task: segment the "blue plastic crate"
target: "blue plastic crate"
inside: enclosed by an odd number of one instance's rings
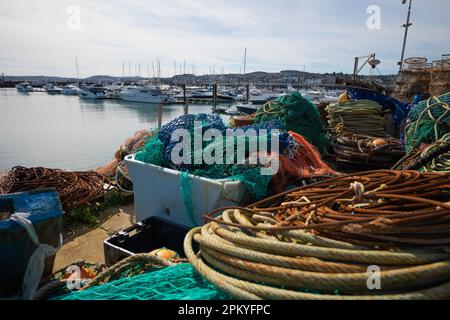
[[[27,192],[5,195],[0,195],[0,212],[7,212],[11,214],[22,212],[31,214],[29,219],[33,224],[37,234],[38,234],[40,243],[47,244],[57,248],[60,243],[60,235],[62,231],[62,220],[63,212],[59,198],[54,190],[40,190],[38,191]],[[20,293],[24,274],[30,257],[34,252],[36,247],[25,230],[17,222],[10,220],[2,220],[0,223],[0,297],[6,297]],[[55,256],[46,259],[44,275],[48,275],[52,272]]]

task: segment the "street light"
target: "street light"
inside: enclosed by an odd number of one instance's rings
[[[410,23],[411,12],[412,0],[409,0],[409,5],[407,18],[406,22],[407,23],[402,26],[403,27],[405,28],[405,32],[404,37],[402,50],[401,59],[398,63],[399,67],[399,71],[401,71],[403,67],[403,63],[404,59],[406,44],[408,34],[408,30],[412,25],[412,23]],[[402,0],[402,5],[406,4],[408,0]]]

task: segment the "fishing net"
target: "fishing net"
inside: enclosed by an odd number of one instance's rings
[[[242,182],[254,199],[262,199],[272,191],[270,187],[279,192],[283,190],[287,183],[296,182],[316,176],[335,174],[320,158],[320,153],[304,138],[294,132],[288,132],[284,130],[286,121],[292,121],[288,118],[284,119],[278,117],[252,125],[233,129],[227,128],[219,117],[202,114],[195,115],[184,115],[172,121],[163,127],[158,134],[152,136],[140,152],[136,154],[135,159],[142,162],[173,169],[180,171],[180,186],[184,204],[192,223],[196,226],[192,196],[194,192],[191,183],[192,175],[217,180],[232,180]],[[201,148],[196,148],[194,136],[203,134],[210,129],[215,129],[218,135],[209,139],[201,139]],[[189,133],[179,136],[179,141],[173,141],[175,130],[185,129]],[[185,160],[180,164],[172,160],[174,154]],[[262,169],[274,168],[273,174],[263,173]],[[178,149],[181,142],[185,142],[189,148]],[[275,156],[280,160],[278,171],[276,162]],[[318,112],[315,108],[314,114],[318,116]],[[289,117],[294,114],[289,111]],[[182,141],[189,138],[191,141]]]
[[[218,115],[198,114],[193,115],[191,114],[181,116],[162,127],[158,134],[159,140],[164,144],[164,154],[167,160],[171,159],[172,150],[181,141],[173,141],[173,136],[175,131],[180,129],[189,131],[191,136],[191,140],[193,144],[195,134],[203,136],[205,132],[211,129],[217,130],[223,134],[226,129],[226,127],[222,120]],[[201,125],[195,128],[196,122]]]
[[[258,160],[262,146],[266,146],[264,152],[271,153],[274,139],[278,145],[276,152],[283,152],[289,148],[292,139],[288,133],[284,132],[275,133],[275,129],[280,130],[280,121],[276,120],[255,125],[232,129],[226,127],[220,117],[203,114],[196,115],[184,115],[172,121],[163,127],[157,135],[152,136],[140,152],[136,154],[136,160],[155,165],[178,170],[182,172],[180,182],[185,205],[188,212],[193,212],[191,201],[192,195],[190,184],[189,174],[212,179],[223,179],[239,181],[243,182],[251,194],[257,199],[263,198],[268,192],[268,186],[272,176],[262,175],[261,170],[262,164],[258,162],[250,162],[249,158],[253,156]],[[183,141],[183,136],[177,141],[173,141],[174,131],[184,129],[189,133],[191,147],[180,150],[178,156],[191,160],[186,163],[176,164],[172,161],[172,155],[175,147]],[[194,134],[203,135],[208,129],[215,129],[220,135],[219,139],[212,137],[210,141],[201,139],[202,148],[195,148]],[[239,150],[246,151],[242,155]],[[196,159],[203,160],[197,163]]]
[[[277,100],[268,102],[255,116],[255,124],[261,123],[274,120],[279,120],[285,130],[292,131],[302,135],[319,150],[320,154],[325,154],[325,151],[327,143],[326,131],[320,117],[319,109],[309,100],[305,98],[298,92],[294,92],[294,93],[280,97]]]
[[[158,135],[154,135],[148,140],[147,144],[143,147],[141,151],[136,154],[135,159],[141,161],[145,163],[149,163],[157,166],[161,166],[170,168],[172,166],[170,162],[166,160],[166,158],[164,155],[164,150],[165,150],[163,142],[159,139]]]
[[[434,97],[424,101],[420,102],[417,106],[413,107],[408,116],[408,124],[405,130],[406,142],[406,150],[409,152],[423,143],[429,144],[437,141],[449,132],[450,122],[450,93],[448,93],[439,97]]]
[[[85,290],[74,292],[64,296],[56,298],[55,300],[230,300],[232,298],[219,290],[200,275],[195,270],[190,264],[183,263],[155,271],[129,278],[125,278],[118,280],[99,286],[89,288]]]

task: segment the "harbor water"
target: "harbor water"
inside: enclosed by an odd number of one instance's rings
[[[27,94],[20,93],[13,89],[0,89],[0,171],[5,171],[14,166],[36,167],[40,166],[73,170],[90,170],[103,165],[113,159],[115,152],[125,140],[138,130],[156,128],[158,123],[158,105],[153,105],[115,100],[83,100],[76,96],[50,95],[44,92],[35,92]],[[168,105],[164,106],[162,118],[165,123],[183,114],[183,105]],[[208,105],[189,105],[189,113],[211,113],[212,107]],[[228,117],[224,115],[224,120],[228,121]]]

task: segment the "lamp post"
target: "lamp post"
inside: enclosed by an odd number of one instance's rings
[[[401,59],[398,63],[399,67],[399,71],[401,71],[403,67],[403,63],[404,59],[406,44],[408,34],[408,30],[412,25],[411,21],[410,23],[411,14],[412,0],[409,0],[409,5],[407,18],[406,23],[402,27],[406,28],[405,29],[403,44],[402,50]],[[408,0],[402,0],[402,5],[406,4]]]

